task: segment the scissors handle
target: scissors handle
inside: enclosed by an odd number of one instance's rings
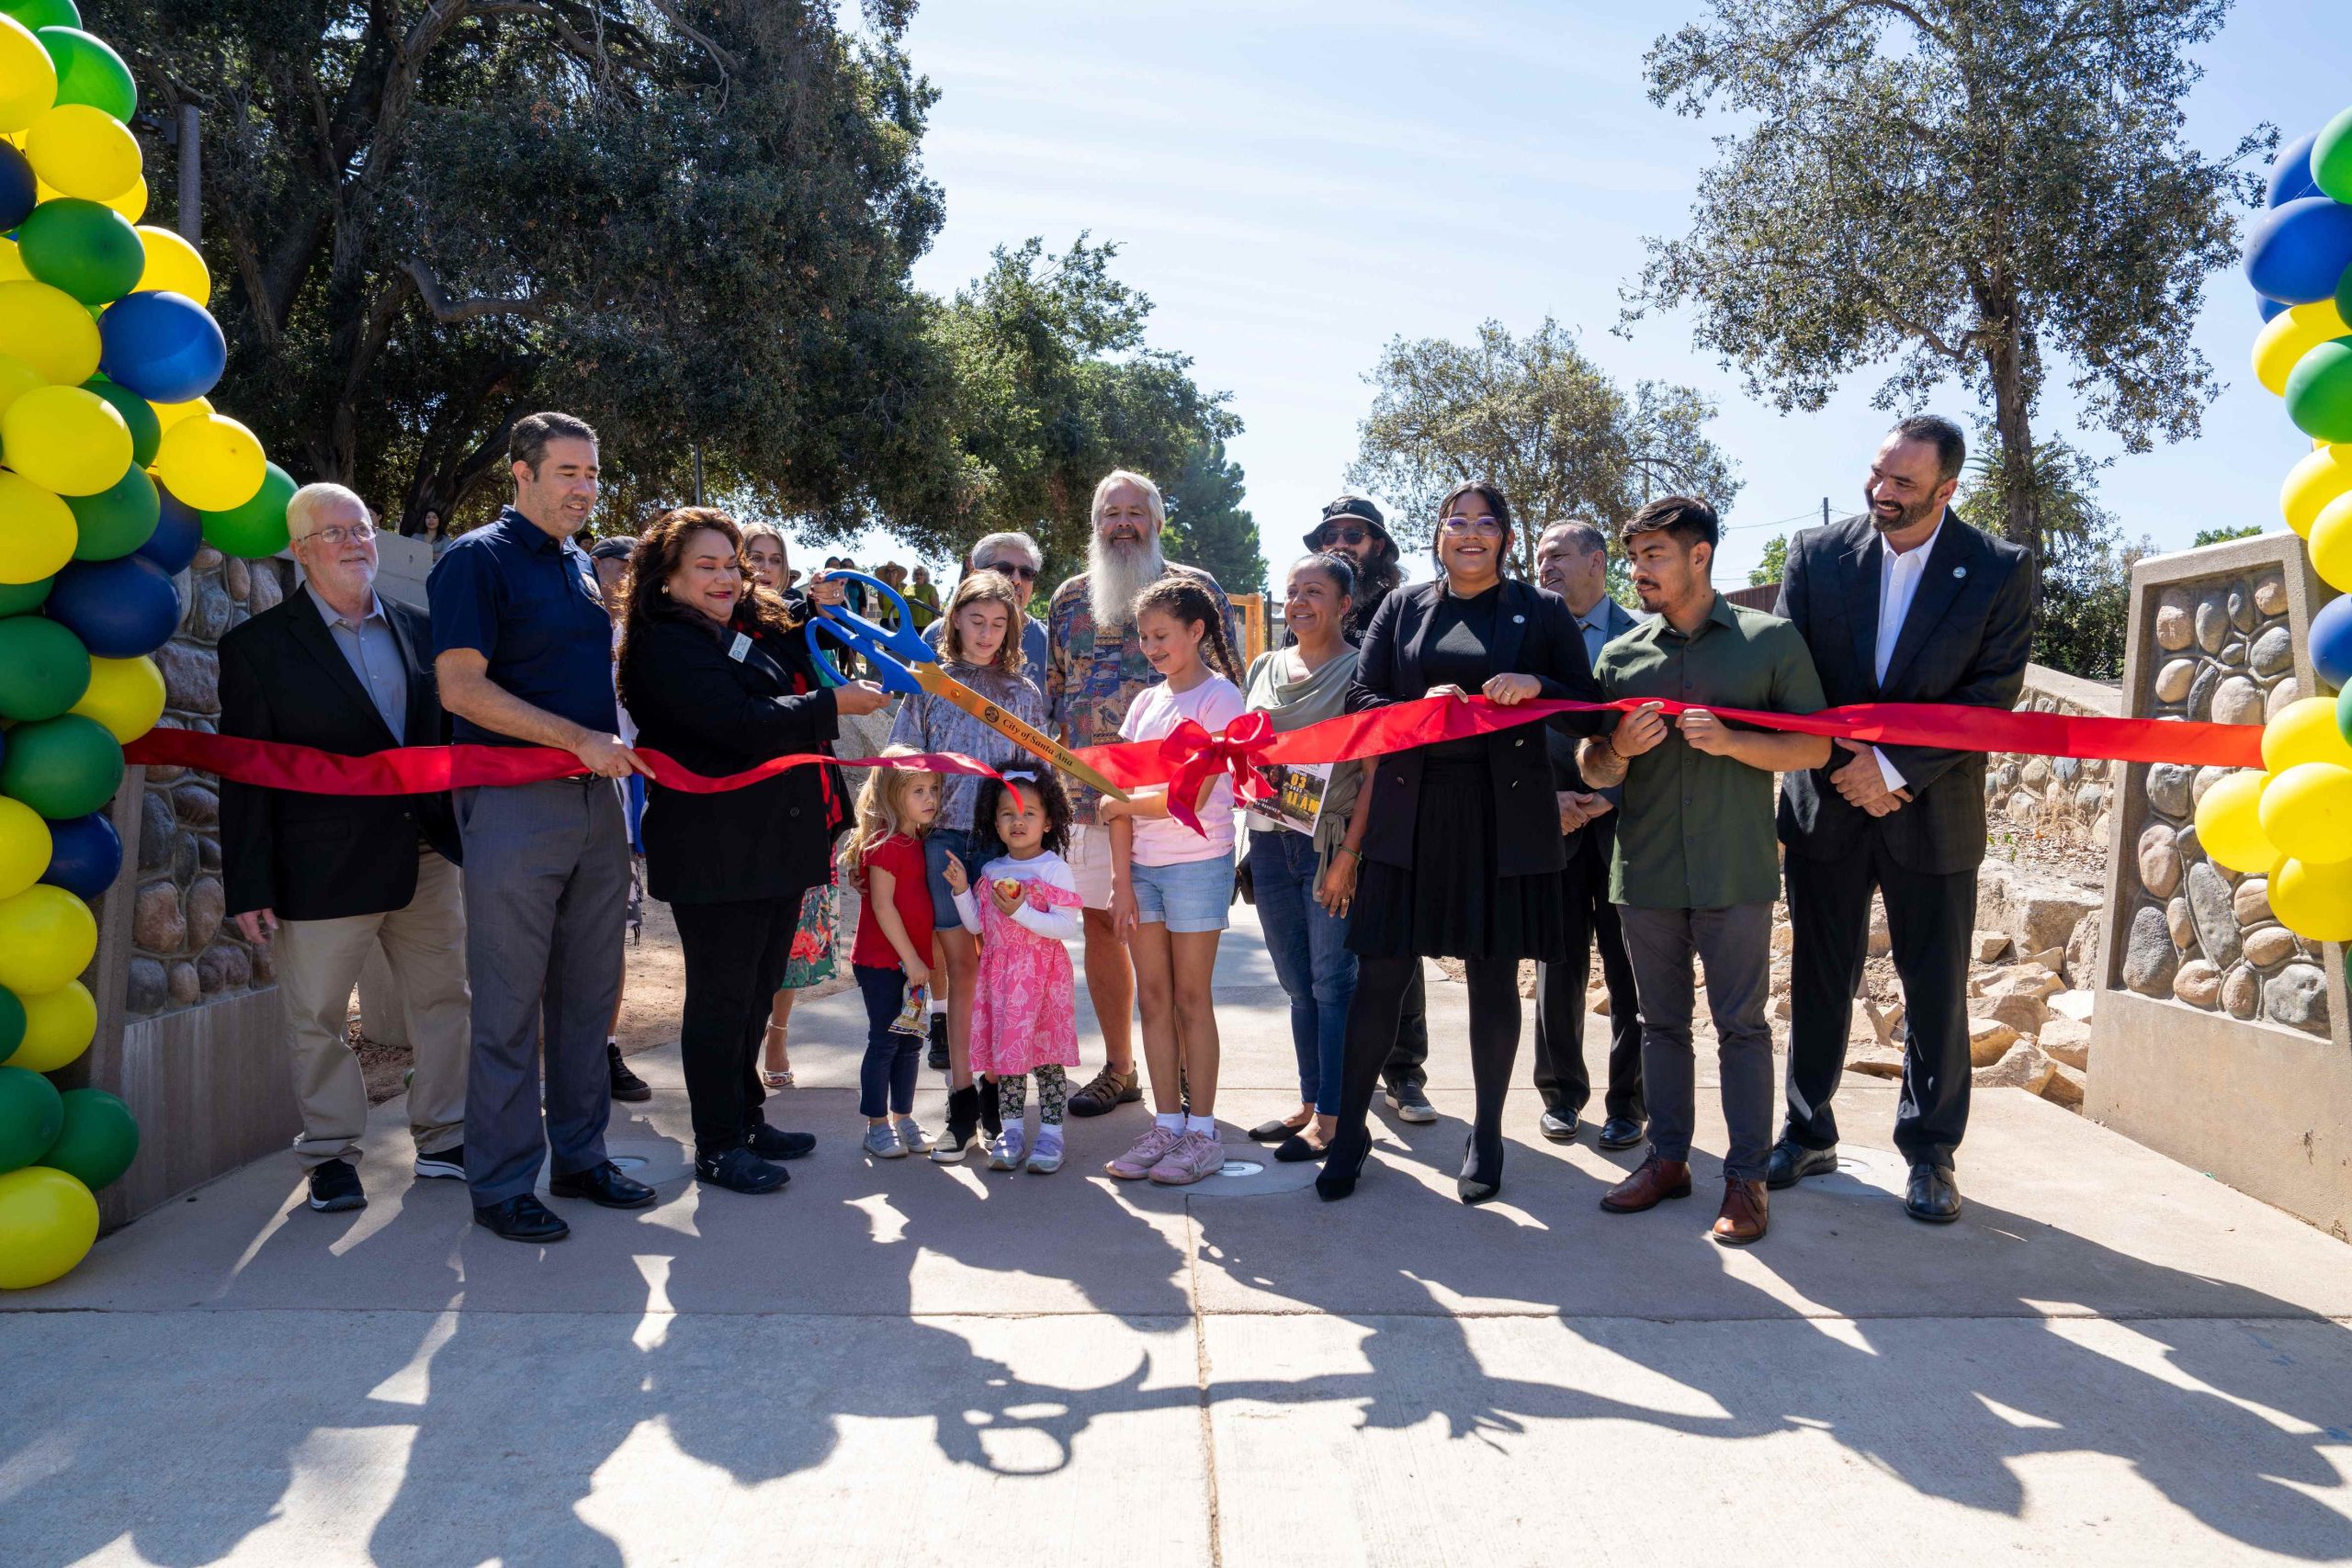
[[[888,628],[842,606],[818,607],[806,623],[805,636],[813,659],[838,681],[846,681],[820,641],[820,630],[862,655],[875,670],[879,685],[893,693],[912,694],[923,689],[908,670],[912,663],[935,662],[936,656],[915,629],[907,601],[887,582],[863,572],[836,570],[819,573],[815,581],[858,581],[886,596],[897,608],[899,627]]]

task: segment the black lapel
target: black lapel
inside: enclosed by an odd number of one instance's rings
[[[289,629],[295,638],[356,706],[357,713],[378,730],[389,746],[396,743],[370,696],[351,667],[312,601],[307,587],[298,587],[290,598]]]
[[[1499,673],[1520,670],[1520,656],[1531,613],[1539,606],[1534,591],[1516,580],[1505,579],[1500,586],[1495,626],[1495,643],[1492,652],[1494,670]]]
[[[1433,623],[1435,607],[1440,603],[1443,591],[1442,581],[1427,585],[1408,585],[1396,591],[1413,592],[1407,607],[1413,615],[1408,635],[1401,640],[1397,666],[1398,699],[1408,700],[1424,693],[1428,684],[1423,677],[1425,640]],[[1400,613],[1399,622],[1407,618]]]
[[[1845,576],[1842,590],[1860,675],[1868,690],[1875,694],[1879,689],[1876,675],[1876,649],[1881,593],[1880,564],[1883,553],[1875,530],[1866,532],[1858,548],[1844,553],[1842,559]]]
[[[1893,689],[1934,632],[1965,584],[1965,557],[1969,555],[1968,525],[1947,512],[1891,657],[1883,689]]]

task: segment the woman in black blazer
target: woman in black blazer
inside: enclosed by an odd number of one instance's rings
[[[768,1159],[795,1157],[813,1148],[813,1138],[767,1126],[757,1073],[757,1049],[808,889],[827,878],[831,842],[819,768],[804,765],[736,790],[694,795],[651,784],[642,829],[650,895],[672,905],[686,969],[681,1051],[692,1111],[698,1179],[743,1192],[773,1191],[788,1175]],[[786,604],[770,591],[748,585],[736,524],[716,509],[683,508],[663,514],[643,536],[631,557],[619,674],[621,698],[639,728],[638,742],[705,776],[729,776],[779,755],[814,751],[836,736],[839,716],[876,712],[888,699],[871,682],[820,688]]]
[[[1560,874],[1567,861],[1544,734],[1525,725],[1468,739],[1439,743],[1381,759],[1370,788],[1370,818],[1347,943],[1360,958],[1337,1134],[1316,1187],[1327,1201],[1351,1193],[1370,1148],[1366,1115],[1376,1078],[1395,1041],[1403,997],[1424,955],[1465,962],[1476,1114],[1456,1189],[1464,1203],[1487,1202],[1500,1191],[1501,1114],[1520,1039],[1519,962],[1564,958],[1568,919]],[[1362,643],[1348,705],[1354,712],[1440,694],[1479,694],[1504,706],[1535,698],[1600,700],[1576,621],[1560,598],[1500,574],[1512,545],[1508,501],[1492,483],[1459,484],[1442,502],[1437,535],[1438,580],[1395,590],[1382,604]],[[1577,735],[1596,728],[1591,717],[1564,716],[1549,722]]]

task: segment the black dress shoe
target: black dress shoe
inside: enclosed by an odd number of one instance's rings
[[[583,1198],[606,1208],[631,1210],[653,1205],[658,1196],[655,1189],[627,1177],[608,1159],[588,1170],[555,1175],[549,1180],[549,1194],[564,1199]]]
[[[945,1013],[933,1012],[929,1018],[927,1066],[931,1070],[949,1071],[951,1060]]]
[[[353,1166],[341,1158],[322,1162],[309,1172],[309,1207],[317,1212],[344,1212],[365,1208],[366,1201],[362,1185]]]
[[[1344,1129],[1336,1134],[1328,1150],[1322,1169],[1316,1179],[1315,1189],[1319,1198],[1327,1201],[1341,1201],[1352,1194],[1369,1154],[1370,1143],[1368,1130],[1360,1128],[1351,1134]]]
[[[1809,1148],[1786,1137],[1773,1145],[1768,1154],[1766,1185],[1769,1190],[1779,1190],[1792,1187],[1806,1177],[1833,1173],[1838,1168],[1836,1145],[1819,1149]]]
[[[475,1221],[506,1240],[528,1243],[545,1243],[561,1240],[569,1235],[569,1224],[547,1208],[534,1194],[527,1193],[491,1205],[477,1205],[474,1211]]]
[[[799,1159],[811,1153],[818,1143],[813,1134],[785,1131],[759,1122],[746,1130],[746,1145],[755,1156],[771,1160]]]
[[[790,1180],[789,1173],[782,1166],[770,1163],[746,1146],[736,1146],[714,1156],[698,1156],[695,1163],[695,1177],[700,1182],[747,1194],[762,1194],[780,1190]]]
[[[1563,1112],[1546,1109],[1539,1119],[1539,1131],[1545,1139],[1556,1143],[1574,1143],[1581,1126],[1579,1116],[1574,1111]]]
[[[1620,1150],[1642,1144],[1645,1132],[1645,1122],[1636,1118],[1612,1116],[1607,1119],[1600,1129],[1597,1139],[1598,1146],[1604,1150]]]
[[[650,1085],[627,1066],[616,1043],[608,1041],[607,1051],[611,1098],[619,1101],[640,1102],[650,1100],[651,1094]]]
[[[1963,1206],[1952,1169],[1923,1161],[1912,1165],[1904,1208],[1912,1218],[1932,1224],[1948,1224],[1959,1219]]]

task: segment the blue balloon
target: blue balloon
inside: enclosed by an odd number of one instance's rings
[[[182,607],[171,576],[152,561],[136,554],[103,562],[72,561],[58,573],[44,608],[47,615],[74,631],[93,656],[125,659],[152,653],[170,638],[177,624]]]
[[[2302,136],[2280,150],[2272,163],[2267,189],[2267,208],[2276,209],[2291,200],[2323,195],[2313,179],[2311,163],[2312,154],[2320,132],[2315,130]]]
[[[172,495],[160,482],[156,486],[161,504],[161,516],[153,535],[134,553],[156,564],[169,576],[187,568],[202,541],[201,514]]]
[[[62,888],[85,899],[94,899],[112,886],[122,866],[123,846],[116,830],[103,811],[76,818],[50,821],[52,847],[51,863],[40,880]]]
[[[2338,281],[2352,261],[2352,208],[2323,197],[2294,199],[2261,216],[2253,226],[2244,254],[2247,277],[2259,294],[2293,305],[2334,298]]]
[[[2339,690],[2352,684],[2352,594],[2333,600],[2312,617],[2308,636],[2308,646],[2315,671],[2322,682]]]
[[[2268,299],[2257,294],[2256,298],[2262,321],[2266,324],[2291,308],[2282,301]]]
[[[153,403],[179,403],[207,394],[220,379],[226,364],[226,339],[203,306],[182,295],[165,291],[144,291],[128,295],[109,306],[98,321],[102,343],[100,368],[108,378]]]
[[[30,214],[39,198],[35,175],[27,158],[12,144],[0,141],[0,229],[14,230]]]

